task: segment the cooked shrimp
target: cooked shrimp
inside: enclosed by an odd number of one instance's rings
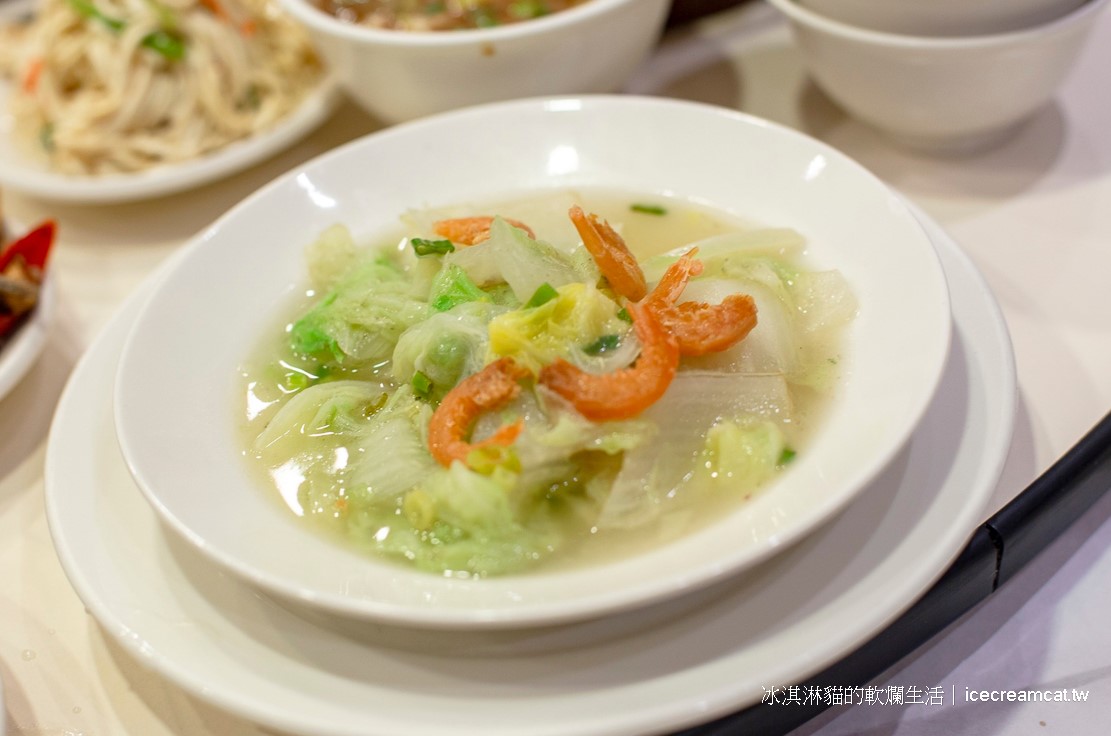
[[[678,301],[690,278],[697,276],[703,272],[703,262],[693,259],[698,249],[695,247],[686,252],[674,263],[669,266],[657,284],[644,300],[647,305],[657,310],[673,305]]]
[[[457,244],[468,246],[475,245],[486,240],[490,237],[490,230],[494,220],[493,216],[476,216],[461,218],[449,219],[437,221],[433,226],[435,233]],[[534,238],[535,234],[528,225],[510,218],[504,218],[509,224],[526,232],[530,238]]]
[[[618,294],[632,301],[640,301],[647,293],[647,286],[642,270],[620,235],[606,222],[601,220],[594,214],[588,215],[577,205],[570,208],[569,215],[579,234],[602,274]]]
[[[644,302],[655,314],[660,323],[677,341],[682,356],[697,356],[726,350],[744,339],[757,324],[757,314],[754,300],[749,295],[735,294],[729,295],[719,304],[713,305],[703,302],[677,302],[690,278],[702,273],[702,262],[693,259],[698,249],[694,247],[670,266]]]
[[[503,406],[517,396],[520,390],[519,380],[530,376],[529,371],[507,357],[503,357],[462,381],[447,393],[431,417],[428,429],[429,448],[434,458],[442,465],[449,466],[456,460],[465,461],[471,450],[492,445],[508,446],[513,443],[523,428],[521,421],[504,426],[487,439],[473,444],[465,439],[478,417],[483,413]]]
[[[658,310],[656,316],[663,327],[675,337],[681,354],[685,356],[697,356],[726,350],[744,339],[757,324],[756,306],[751,296],[740,294],[730,294],[719,304],[713,305],[703,302],[684,302]]]
[[[680,357],[679,348],[675,338],[662,327],[652,310],[642,304],[630,303],[627,307],[632,318],[635,332],[641,344],[641,353],[632,367],[605,374],[588,373],[560,358],[540,371],[539,381],[571,403],[584,417],[595,421],[630,418],[645,410],[664,394],[676,374]]]

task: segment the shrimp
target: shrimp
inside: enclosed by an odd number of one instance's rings
[[[433,228],[437,234],[448,239],[454,243],[467,246],[475,245],[486,240],[490,237],[490,230],[494,220],[493,216],[476,216],[470,217],[440,220],[434,223]],[[535,238],[535,234],[529,226],[519,221],[508,218],[504,218],[509,224],[526,232],[530,238]]]
[[[647,293],[647,287],[644,275],[638,263],[619,234],[606,222],[599,219],[597,215],[588,215],[576,204],[569,210],[569,215],[579,234],[602,274],[618,294],[632,301],[640,301]]]
[[[669,266],[652,291],[645,299],[645,303],[657,311],[673,305],[677,302],[690,278],[700,275],[703,269],[703,262],[693,259],[698,250],[696,246],[683,254],[676,262]]]
[[[431,417],[428,428],[428,441],[431,454],[441,465],[450,466],[454,460],[465,461],[471,450],[492,445],[508,446],[512,444],[523,429],[523,423],[519,421],[502,427],[486,440],[473,444],[464,439],[478,417],[484,412],[504,406],[520,393],[519,381],[531,375],[529,371],[507,357],[503,357],[462,381],[447,393]]]
[[[641,353],[632,367],[605,374],[588,373],[562,359],[558,359],[541,370],[538,381],[566,399],[586,418],[595,421],[631,418],[635,416],[658,400],[665,392],[676,374],[680,357],[678,342],[661,325],[651,309],[639,303],[630,303],[627,308],[633,319],[633,326],[641,345]]]
[[[703,302],[677,302],[690,278],[703,272],[702,262],[693,259],[698,249],[694,247],[670,266],[644,302],[655,314],[660,323],[677,341],[682,356],[698,356],[726,350],[744,339],[757,324],[757,312],[755,303],[751,296],[739,294],[728,295],[720,304],[713,305]]]
[[[656,312],[656,316],[663,327],[676,338],[682,356],[698,356],[726,350],[744,339],[757,324],[756,306],[751,296],[740,294],[730,294],[719,304],[713,305],[703,302],[686,302],[667,307]]]

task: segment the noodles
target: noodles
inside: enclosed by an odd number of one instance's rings
[[[320,78],[321,69],[302,32],[267,0],[43,0],[31,24],[0,29],[0,71],[14,80],[13,109],[21,131],[44,151],[54,169],[71,174],[100,174],[137,171],[156,165],[192,159],[268,128],[295,109]]]

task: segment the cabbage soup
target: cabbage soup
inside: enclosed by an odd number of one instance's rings
[[[308,287],[241,366],[244,453],[271,495],[308,523],[368,553],[437,574],[466,577],[555,569],[635,553],[710,524],[785,473],[802,456],[843,367],[840,335],[856,313],[855,299],[839,272],[810,267],[803,238],[791,229],[757,227],[726,214],[671,198],[603,192],[558,192],[522,199],[405,213],[399,229],[358,244],[343,223],[329,228],[306,248]]]

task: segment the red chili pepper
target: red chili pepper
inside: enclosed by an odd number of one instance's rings
[[[44,270],[55,238],[56,230],[56,223],[52,220],[47,220],[26,235],[0,250],[0,271],[1,273],[16,256],[22,256],[27,265]]]
[[[55,239],[56,229],[56,223],[52,220],[48,220],[37,227],[29,233],[0,250],[0,272],[4,271],[7,267],[17,256],[21,256],[26,265],[44,271]],[[14,327],[19,320],[17,315],[0,315],[0,338],[5,337]]]

